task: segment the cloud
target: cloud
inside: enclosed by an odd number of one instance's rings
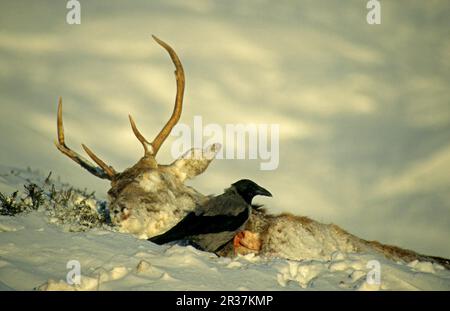
[[[381,179],[377,186],[374,188],[373,195],[378,196],[389,197],[411,193],[431,192],[442,187],[446,188],[450,188],[450,177],[448,173],[450,170],[450,145],[448,145],[423,161],[414,164],[409,167],[402,173],[396,175]]]

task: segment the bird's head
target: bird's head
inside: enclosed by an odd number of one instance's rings
[[[256,195],[260,195],[272,197],[272,195],[269,191],[252,181],[248,179],[242,179],[232,184],[232,186],[237,192],[247,203],[251,205],[252,204],[252,200]]]

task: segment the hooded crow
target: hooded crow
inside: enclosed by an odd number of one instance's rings
[[[272,196],[270,192],[248,179],[242,179],[232,184],[230,188],[226,189],[224,193],[208,200],[193,212],[191,212],[176,225],[172,228],[163,234],[153,237],[148,240],[157,244],[163,244],[179,240],[186,240],[204,251],[215,252],[219,250],[235,237],[244,227],[250,216],[252,208],[258,208],[261,206],[252,205],[252,199],[257,195]]]

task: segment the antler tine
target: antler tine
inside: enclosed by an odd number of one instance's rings
[[[97,167],[88,160],[83,157],[66,146],[65,141],[63,124],[62,113],[62,99],[63,98],[59,97],[58,109],[57,114],[57,137],[59,140],[55,141],[55,145],[61,152],[67,156],[94,175],[100,178],[112,180],[116,174],[115,170],[111,167],[109,167],[102,161],[97,157],[88,149],[83,145],[83,148],[90,151],[86,151],[96,162],[101,167]],[[102,163],[102,165],[99,164]]]
[[[114,177],[117,173],[112,166],[109,166],[94,154],[86,145],[82,144],[82,147],[85,151],[91,158],[94,162],[98,164],[110,177]]]
[[[156,37],[157,36],[152,35],[153,39],[166,50],[169,54],[176,68],[175,73],[177,86],[177,90],[174,109],[172,114],[170,118],[151,144],[153,148],[153,155],[156,155],[164,141],[169,135],[172,129],[176,124],[180,118],[182,110],[183,97],[184,93],[185,81],[185,77],[183,68],[181,62],[176,53],[168,44]]]
[[[132,129],[132,130],[136,137],[141,143],[144,149],[145,153],[145,155],[150,154],[152,154],[153,150],[153,148],[149,142],[146,139],[139,131],[137,128],[135,123],[131,115],[129,115],[129,119]],[[151,148],[151,150],[149,153],[148,146],[152,147]]]

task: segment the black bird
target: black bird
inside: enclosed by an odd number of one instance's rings
[[[230,188],[226,189],[224,193],[208,200],[204,205],[200,206],[193,212],[191,212],[176,225],[165,233],[153,237],[148,240],[157,244],[163,244],[179,240],[186,240],[195,246],[205,251],[214,252],[219,250],[235,237],[235,235],[243,229],[250,216],[251,209],[260,207],[252,205],[252,199],[257,195],[272,196],[270,192],[248,179],[242,179],[232,184]]]

